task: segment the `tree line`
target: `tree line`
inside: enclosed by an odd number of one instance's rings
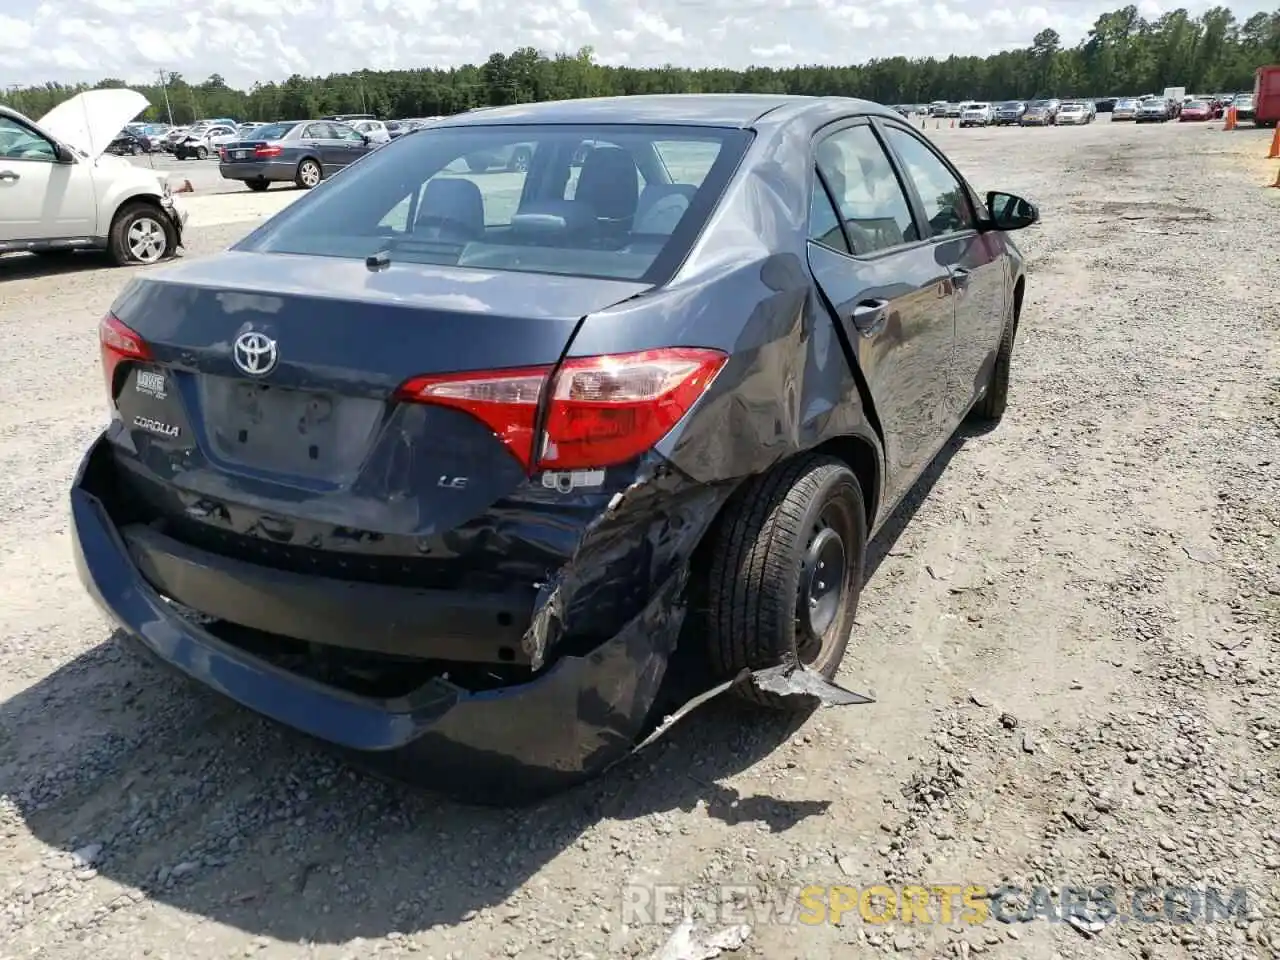
[[[579,97],[664,93],[776,93],[853,96],[888,104],[970,99],[988,100],[1138,95],[1180,85],[1195,93],[1252,91],[1256,67],[1280,62],[1280,12],[1258,13],[1241,22],[1226,7],[1215,7],[1195,18],[1182,8],[1148,21],[1131,5],[1100,16],[1084,40],[1067,48],[1056,31],[1045,28],[1028,47],[984,56],[875,59],[860,65],[688,69],[670,65],[653,68],[614,67],[598,64],[590,47],[571,54],[548,55],[533,48],[492,54],[484,64],[444,69],[370,71],[315,77],[292,76],[283,82],[255,83],[249,90],[234,89],[217,73],[197,84],[172,71],[152,85],[132,86],[147,96],[152,104],[143,119],[187,123],[202,117],[230,117],[240,120],[292,119],[343,113],[372,113],[383,118],[436,116],[476,107]],[[107,78],[93,85],[47,84],[7,90],[7,104],[35,118],[84,89],[124,87],[122,80]]]

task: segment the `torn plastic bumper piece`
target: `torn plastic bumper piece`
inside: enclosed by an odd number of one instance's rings
[[[753,672],[745,669],[736,676],[693,697],[667,717],[633,749],[632,753],[642,750],[660,738],[677,723],[700,706],[740,684],[752,683],[761,691],[783,696],[802,696],[811,698],[823,707],[857,705],[873,703],[874,699],[866,695],[855,693],[827,679],[818,672],[799,662],[791,662]]]

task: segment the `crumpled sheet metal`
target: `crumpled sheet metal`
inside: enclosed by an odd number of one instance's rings
[[[670,466],[656,469],[645,468],[626,489],[614,495],[607,506],[583,531],[573,555],[542,588],[531,622],[521,641],[534,672],[541,669],[561,638],[565,636],[571,608],[595,591],[615,587],[622,577],[634,576],[634,565],[624,562],[640,553],[648,558],[650,584],[663,584],[688,563],[700,537],[732,491],[731,485],[694,485]],[[615,567],[621,571],[616,581],[610,571]]]

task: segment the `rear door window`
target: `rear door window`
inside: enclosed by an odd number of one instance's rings
[[[816,147],[817,166],[836,206],[848,234],[852,253],[861,257],[917,240],[913,217],[906,196],[881,143],[869,125],[859,125],[842,130],[825,138]]]

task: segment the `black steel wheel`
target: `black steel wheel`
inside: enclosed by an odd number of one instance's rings
[[[708,659],[714,673],[725,680],[745,669],[757,670],[796,660],[832,679],[846,652],[862,584],[867,525],[863,493],[856,476],[844,462],[829,456],[803,455],[747,482],[732,496],[710,537],[705,587],[705,631]],[[809,698],[776,696],[746,684],[733,688],[742,698],[773,709],[802,712],[814,706]]]

